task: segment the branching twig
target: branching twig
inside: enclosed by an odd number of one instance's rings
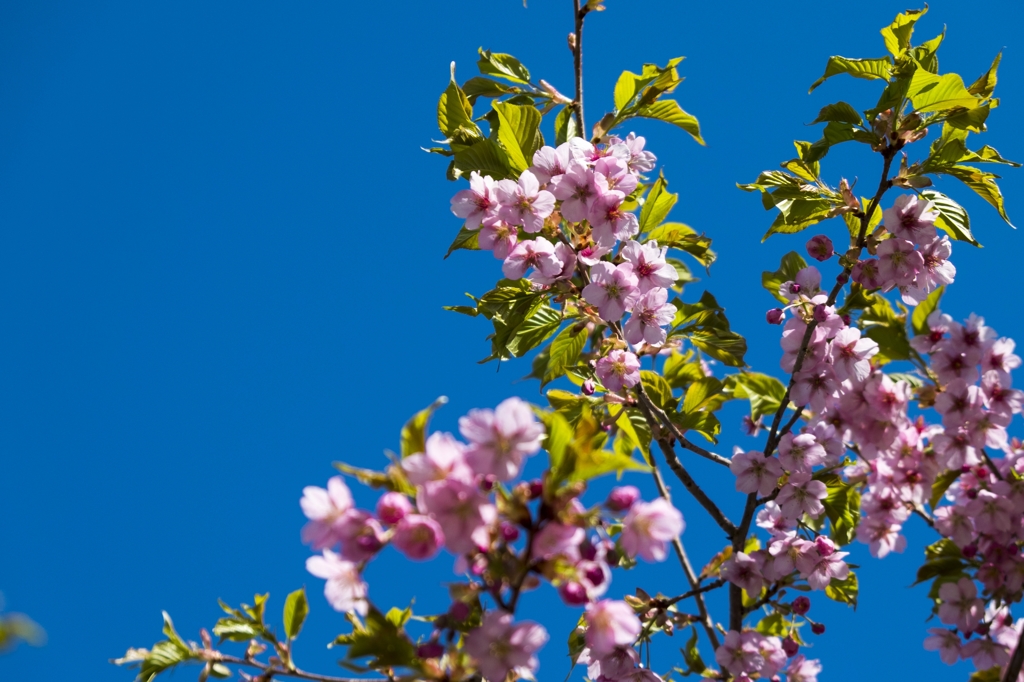
[[[718,649],[720,645],[713,621],[710,616],[703,596],[703,592],[699,591],[699,580],[690,562],[680,539],[676,537],[672,543],[675,552],[689,584],[697,605],[702,625],[714,649]],[[652,471],[656,486],[661,497],[671,502],[671,497],[658,470],[655,466]]]
[[[254,659],[245,659],[229,655],[219,654],[215,660],[221,663],[252,667],[261,671],[263,676],[269,675],[266,679],[270,680],[272,676],[288,677],[319,682],[389,682],[384,678],[345,678],[305,672],[297,669],[291,670],[262,663]]]

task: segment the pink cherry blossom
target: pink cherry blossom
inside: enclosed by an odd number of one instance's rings
[[[851,278],[856,282],[860,284],[867,289],[871,290],[881,288],[886,281],[880,275],[878,259],[870,258],[858,262],[851,271]]]
[[[594,165],[595,183],[604,191],[614,190],[622,192],[625,196],[629,196],[637,187],[637,177],[629,171],[627,164],[622,160],[612,156],[606,156],[596,161]]]
[[[948,625],[955,625],[963,632],[968,633],[973,631],[979,624],[984,610],[984,605],[981,599],[977,598],[977,589],[973,581],[966,577],[962,577],[955,583],[943,583],[939,589],[939,597],[942,601],[938,610],[938,615],[941,622]]]
[[[944,506],[934,510],[933,514],[935,521],[936,529],[944,536],[953,540],[956,545],[962,548],[971,543],[975,535],[974,523],[963,507],[955,506]]]
[[[881,242],[877,248],[879,276],[889,286],[907,287],[913,284],[919,271],[924,268],[924,258],[915,248],[911,241],[895,238],[891,238]]]
[[[422,486],[430,482],[438,482],[453,478],[469,482],[473,480],[473,471],[466,462],[465,453],[465,446],[448,433],[435,432],[426,439],[423,453],[415,453],[406,457],[401,460],[401,467],[411,483],[415,486]]]
[[[478,244],[482,250],[490,250],[496,259],[505,260],[516,246],[518,239],[518,233],[517,228],[496,217],[485,219],[478,235]]]
[[[736,677],[749,673],[754,673],[760,671],[766,662],[761,654],[756,642],[744,638],[741,633],[731,629],[726,635],[722,644],[715,652],[715,659],[723,668]]]
[[[622,350],[613,350],[597,361],[595,372],[606,389],[613,392],[619,392],[626,388],[631,388],[640,382],[640,363],[635,354]]]
[[[961,641],[959,636],[955,630],[948,630],[944,628],[932,628],[928,630],[931,635],[924,640],[924,649],[931,651],[938,651],[942,661],[948,665],[952,665],[956,663],[960,656]]]
[[[601,658],[612,654],[618,647],[631,647],[642,630],[641,622],[627,602],[615,600],[602,600],[587,606],[585,616],[587,626],[585,641],[592,655]]]
[[[657,159],[653,153],[644,150],[645,142],[645,138],[641,136],[637,136],[631,132],[627,136],[621,143],[626,147],[630,154],[627,163],[632,171],[640,173],[645,173],[653,170]]]
[[[340,476],[335,476],[328,480],[327,489],[307,485],[303,490],[303,496],[300,500],[300,506],[309,521],[302,530],[302,540],[312,546],[314,550],[320,550],[338,543],[351,525],[358,522],[350,513],[354,507],[351,492]]]
[[[503,682],[511,671],[517,671],[517,678],[524,673],[534,673],[539,665],[536,654],[548,640],[548,634],[541,625],[528,621],[514,624],[512,615],[499,611],[490,611],[484,615],[481,625],[466,636],[465,643],[465,650],[475,661],[478,669],[485,679],[491,682]]]
[[[903,299],[907,304],[916,305],[923,301],[929,294],[940,286],[952,284],[955,278],[956,272],[955,266],[948,260],[951,254],[951,244],[948,237],[944,236],[923,243],[919,250],[923,260],[923,264],[919,271],[915,280],[910,286],[901,288]]]
[[[792,472],[808,472],[814,467],[824,462],[826,455],[824,448],[818,443],[814,435],[807,433],[798,434],[788,433],[780,439],[778,447],[779,455],[779,461],[786,470]]]
[[[808,254],[814,259],[822,262],[831,258],[835,254],[833,242],[826,236],[826,235],[820,234],[813,237],[807,242],[805,247]]]
[[[364,616],[368,613],[367,586],[362,580],[356,564],[345,560],[333,552],[325,549],[322,555],[309,557],[306,562],[307,571],[313,575],[327,580],[325,587],[325,596],[329,604],[339,612],[355,613]]]
[[[616,240],[624,240],[637,234],[639,227],[636,215],[622,208],[625,197],[625,193],[615,190],[611,190],[600,194],[594,198],[589,210],[588,215],[595,241],[606,246],[614,244]]]
[[[556,148],[545,146],[535,152],[533,158],[533,166],[529,169],[540,183],[544,184],[565,173],[570,161],[569,143],[564,143]]]
[[[818,682],[817,675],[823,670],[819,660],[815,659],[806,659],[803,654],[799,654],[793,657],[785,671],[787,678],[787,682]]]
[[[843,560],[848,552],[837,552],[831,540],[825,536],[818,536],[813,544],[809,543],[796,559],[795,563],[798,570],[812,588],[821,590],[825,588],[833,578],[844,581],[849,575],[849,567]]]
[[[677,312],[675,306],[667,302],[668,298],[667,289],[655,288],[649,290],[638,297],[633,305],[631,316],[624,326],[624,332],[627,343],[638,345],[645,342],[651,345],[659,345],[665,342],[668,333],[663,327],[671,324]]]
[[[981,364],[983,373],[994,371],[1008,386],[1010,378],[1010,372],[1021,366],[1021,358],[1014,353],[1015,343],[1011,338],[1000,338],[992,343],[985,352]]]
[[[886,556],[891,552],[901,553],[906,547],[906,538],[900,534],[901,527],[899,523],[894,523],[883,516],[869,516],[861,519],[856,532],[856,536],[859,541],[869,545],[869,550],[872,556],[880,559]]]
[[[632,308],[638,296],[637,279],[629,262],[616,265],[601,261],[592,266],[590,270],[591,283],[583,289],[583,297],[590,304],[598,307],[602,319],[611,322],[620,320],[626,311]]]
[[[667,247],[659,247],[657,241],[652,241],[642,244],[629,239],[622,248],[620,256],[633,265],[633,271],[638,279],[638,288],[642,294],[654,288],[670,288],[677,282],[678,274],[674,266],[666,262]]]
[[[561,208],[561,214],[568,222],[577,223],[587,219],[591,205],[598,194],[598,189],[596,185],[593,170],[577,160],[571,160],[565,172],[552,180],[550,187],[552,193],[557,199],[562,201]]]
[[[611,252],[611,248],[598,244],[591,244],[580,250],[577,254],[579,262],[589,267],[601,261],[602,257]]]
[[[525,457],[538,453],[544,434],[544,429],[527,403],[513,396],[499,404],[495,410],[483,409],[474,409],[459,419],[459,431],[470,443],[465,453],[466,461],[477,475],[494,475],[499,481],[509,481],[517,475]]]
[[[639,556],[649,561],[663,561],[667,553],[667,544],[681,534],[685,527],[682,514],[663,498],[659,498],[650,502],[638,502],[633,505],[624,520],[620,541],[624,552],[632,558]]]
[[[445,542],[445,537],[441,526],[434,519],[424,515],[411,514],[402,518],[397,524],[392,540],[392,544],[407,557],[414,560],[424,560],[434,557]]]
[[[434,518],[440,525],[443,531],[446,547],[454,554],[462,554],[474,551],[478,546],[486,546],[489,541],[489,527],[496,520],[496,511],[476,485],[457,479],[450,479],[426,486],[420,490],[419,508]]]
[[[562,265],[561,269],[555,276],[547,276],[537,269],[527,277],[532,282],[538,285],[549,286],[560,280],[570,279],[574,274],[577,264],[576,254],[573,248],[568,244],[560,242],[555,245],[555,257]]]
[[[822,412],[827,404],[837,397],[840,387],[839,383],[832,366],[826,362],[820,362],[813,364],[806,362],[800,372],[796,373],[790,395],[793,401],[800,405],[808,405],[816,413]]]
[[[512,225],[522,225],[527,233],[537,233],[543,228],[545,219],[554,211],[555,197],[549,191],[539,189],[539,182],[532,172],[524,170],[517,183],[507,180],[498,181],[493,190],[501,205],[498,211],[498,216]]]
[[[763,453],[759,451],[744,452],[737,447],[731,460],[730,469],[737,478],[735,486],[738,491],[746,493],[757,493],[763,497],[769,495],[776,487],[779,479],[783,473],[779,460],[774,457],[764,457]]]
[[[498,201],[494,194],[494,182],[490,176],[482,177],[474,170],[470,177],[470,189],[458,191],[451,200],[451,210],[456,216],[464,219],[466,228],[472,230],[479,228],[482,222],[486,217],[495,215],[498,208]]]
[[[563,556],[572,562],[580,559],[579,547],[586,537],[586,531],[582,528],[555,522],[551,522],[545,525],[535,537],[532,552],[532,559],[547,559],[557,556]]]
[[[930,202],[921,199],[914,194],[906,194],[897,198],[892,207],[884,210],[883,214],[884,226],[892,234],[899,238],[918,243],[923,243],[936,236],[935,222],[938,217],[938,213]]]
[[[724,563],[720,569],[721,577],[745,590],[748,594],[759,595],[764,581],[760,571],[760,564],[754,557],[742,552],[738,552]]]
[[[838,332],[830,343],[832,363],[837,379],[844,381],[848,379],[862,381],[867,378],[870,372],[870,359],[878,353],[878,344],[873,340],[861,336],[861,331],[855,327],[846,327]]]
[[[520,279],[531,267],[537,269],[543,276],[554,277],[561,273],[563,264],[557,257],[554,245],[542,237],[537,237],[536,239],[518,242],[504,262],[502,268],[503,274],[510,279]]]
[[[576,662],[587,666],[587,676],[593,680],[621,680],[635,669],[639,661],[639,655],[633,647],[624,646],[616,649],[606,656],[600,657],[593,656],[588,648],[584,648]]]
[[[1005,666],[1010,660],[1010,653],[1005,645],[993,641],[986,637],[969,640],[961,647],[960,654],[962,658],[971,660],[976,669],[980,671],[992,668]]]
[[[821,500],[827,496],[827,487],[822,481],[812,480],[810,472],[799,472],[791,475],[787,483],[782,487],[776,500],[784,516],[792,520],[797,520],[805,513],[813,517],[819,516],[824,510]]]

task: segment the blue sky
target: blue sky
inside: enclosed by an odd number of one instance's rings
[[[406,417],[441,394],[452,398],[434,424],[448,430],[470,406],[492,406],[511,393],[539,401],[536,384],[517,381],[529,363],[476,365],[487,353],[485,323],[441,311],[468,291],[483,293],[499,275],[498,263],[485,254],[442,255],[460,225],[447,209],[455,186],[444,179],[445,160],[419,151],[437,136],[433,110],[454,59],[461,79],[473,74],[477,46],[512,53],[566,93],[572,88],[569,0],[422,3],[118,2],[38,2],[0,5],[0,458],[0,586],[9,609],[31,613],[49,632],[49,645],[0,657],[0,678],[7,680],[129,680],[105,660],[158,639],[161,609],[168,609],[188,638],[217,618],[216,598],[237,602],[269,590],[275,615],[288,591],[308,584],[314,609],[297,651],[300,667],[338,671],[325,643],[346,626],[318,595],[322,584],[305,573],[298,498],[304,485],[325,483],[334,460],[379,467]],[[842,98],[866,109],[876,99],[876,85],[837,79],[806,95],[831,53],[866,58],[885,54],[878,32],[907,2],[874,1],[846,10],[813,8],[805,2],[674,3],[667,0],[608,0],[609,12],[588,18],[585,55],[587,107],[591,123],[607,107],[618,72],[686,54],[678,99],[701,120],[708,147],[698,147],[683,132],[653,122],[640,126],[681,200],[671,216],[713,236],[720,260],[689,296],[709,287],[752,346],[747,361],[764,372],[778,368],[778,330],[762,323],[772,298],[759,288],[760,274],[807,236],[759,241],[770,220],[757,199],[734,188],[792,156],[792,139],[817,139],[806,125],[823,104]],[[856,614],[817,598],[812,612],[830,628],[814,647],[829,680],[966,678],[921,649],[928,604],[921,589],[907,590],[929,536],[912,526],[907,554],[875,562],[857,545],[863,599]],[[1019,3],[1006,0],[979,5],[936,0],[919,30],[928,39],[948,25],[941,66],[973,79],[1003,50],[999,97],[985,141],[1010,158],[1024,159],[1024,136],[1013,125],[1024,117],[1024,64]],[[1017,298],[1023,237],[958,186],[942,185],[971,211],[974,231],[986,248],[954,247],[958,278],[943,307],[958,318],[977,310],[1003,335],[1024,337]],[[411,568],[388,552],[370,570],[372,595],[383,605],[405,604],[413,595],[424,612],[444,607],[442,583],[452,578],[449,559]],[[553,638],[542,658],[543,680],[565,676],[564,641],[578,613],[549,609],[553,592],[527,598],[525,616],[546,617]],[[690,525],[683,539],[698,564],[725,544],[694,507],[678,498]],[[677,568],[664,566],[616,576],[613,594],[644,584],[671,594],[683,591]],[[824,162],[829,177],[877,177],[860,150],[838,148]],[[1023,174],[1010,170],[1002,184],[1011,216],[1024,222]],[[692,469],[738,511],[729,479],[696,463]],[[670,662],[681,643],[663,639],[656,656]],[[736,428],[728,428],[720,450],[730,452]]]

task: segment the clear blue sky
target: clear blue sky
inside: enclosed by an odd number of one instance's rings
[[[307,583],[314,611],[298,648],[299,665],[331,673],[334,657],[322,646],[346,626],[320,597],[321,583],[305,573],[298,499],[304,484],[324,485],[334,459],[379,466],[408,415],[443,393],[452,399],[435,423],[446,430],[471,406],[491,406],[511,393],[539,401],[536,384],[517,381],[529,364],[476,365],[487,352],[485,323],[441,311],[466,291],[483,292],[499,275],[497,262],[484,254],[442,255],[460,225],[447,211],[454,185],[444,180],[444,160],[419,151],[435,137],[434,107],[454,59],[461,79],[472,75],[478,45],[515,54],[538,76],[571,91],[570,0],[407,2],[36,2],[0,4],[0,531],[0,583],[8,608],[32,614],[49,632],[49,645],[0,658],[0,680],[129,680],[131,673],[108,666],[106,659],[157,640],[164,607],[190,639],[217,618],[216,598],[236,602],[270,590],[276,615],[286,592]],[[874,102],[875,85],[836,80],[806,95],[831,53],[864,58],[885,53],[877,30],[908,2],[865,2],[845,10],[799,2],[678,3],[667,0],[607,0],[608,12],[590,17],[586,31],[587,107],[591,122],[608,106],[618,72],[685,54],[679,100],[702,121],[709,147],[699,148],[682,132],[661,124],[640,125],[681,199],[672,216],[710,234],[721,257],[706,283],[753,346],[747,361],[766,372],[778,368],[778,330],[762,323],[772,299],[758,287],[761,269],[774,269],[782,252],[801,248],[806,236],[759,241],[770,220],[757,199],[733,187],[792,156],[791,139],[817,139],[808,123],[823,104],[843,97],[863,108]],[[926,536],[913,524],[907,554],[875,562],[857,545],[863,597],[856,614],[816,598],[813,612],[830,628],[812,652],[824,658],[826,680],[966,678],[921,649],[928,604],[921,589],[908,590]],[[998,94],[1003,98],[985,140],[1010,158],[1024,159],[1024,70],[1019,3],[934,1],[919,30],[928,38],[949,26],[941,65],[973,79],[1004,49]],[[1018,294],[1024,235],[1005,226],[992,210],[953,186],[945,188],[970,209],[983,251],[956,244],[953,257],[960,274],[944,308],[960,318],[976,309],[1001,333],[1024,339]],[[449,559],[411,568],[388,552],[370,571],[372,595],[383,605],[403,604],[416,593],[424,611],[443,607],[439,584],[451,578]],[[542,658],[541,679],[561,679],[566,673],[563,644],[577,613],[546,610],[555,595],[550,590],[527,598],[526,616],[548,616],[552,640]],[[683,590],[677,569],[669,566],[616,575],[613,595],[643,584],[672,594]],[[690,523],[684,540],[698,564],[724,544],[685,500],[679,501]],[[848,150],[836,149],[824,164],[829,177],[877,177]],[[1009,171],[1003,185],[1011,215],[1024,224],[1024,173]],[[694,471],[739,508],[728,479],[696,463]],[[721,451],[730,451],[740,410],[734,408]],[[670,660],[682,642],[662,640],[658,655]]]

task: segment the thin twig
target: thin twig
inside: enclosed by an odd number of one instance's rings
[[[724,515],[724,514],[695,481],[679,460],[669,440],[656,434],[655,438],[669,466],[687,490],[725,532],[731,538],[737,529],[736,525]],[[646,402],[641,401],[641,408],[649,422],[655,421],[648,408]]]
[[[652,420],[659,423],[669,430],[681,447],[715,463],[727,467],[731,465],[731,460],[723,456],[707,450],[689,441],[681,430],[671,419],[668,414],[652,401],[641,384],[636,388],[641,402],[645,404],[648,410],[660,419]]]
[[[1002,682],[1017,682],[1021,669],[1024,664],[1024,630],[1019,639],[1010,662],[1002,678]]]
[[[727,583],[722,577],[703,586],[696,588],[678,596],[665,600],[664,605],[669,606],[684,600],[719,588]]]
[[[714,649],[718,649],[720,645],[713,621],[709,614],[702,592],[696,591],[699,587],[699,580],[690,562],[680,539],[677,537],[673,539],[672,545],[689,584],[694,592],[693,596],[697,604],[702,625]],[[671,498],[658,469],[654,466],[652,473],[656,486],[661,497],[670,502]]]
[[[589,137],[585,131],[583,100],[582,42],[583,38],[582,33],[584,20],[589,7],[580,7],[580,0],[574,0],[574,44],[573,48],[575,83],[575,99],[573,103],[579,135],[585,138]]]
[[[253,659],[245,659],[223,654],[219,654],[214,661],[241,666],[249,666],[262,671],[264,675],[268,673],[272,676],[288,677],[319,682],[388,682],[386,678],[345,678],[305,672],[297,669],[291,670],[265,664]]]

